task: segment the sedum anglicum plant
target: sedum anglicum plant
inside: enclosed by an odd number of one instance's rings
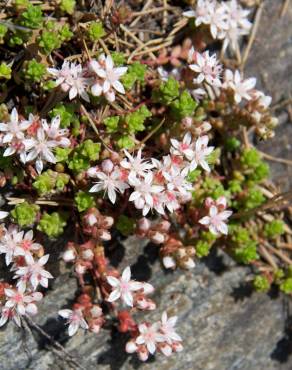
[[[208,256],[212,248],[221,248],[240,264],[248,265],[254,273],[253,286],[258,292],[267,292],[273,284],[286,294],[292,294],[292,276],[289,252],[278,247],[287,245],[286,236],[289,228],[280,213],[270,213],[268,206],[275,190],[265,184],[270,170],[258,151],[248,141],[247,130],[253,131],[261,140],[273,137],[277,121],[270,113],[271,98],[256,88],[256,78],[242,75],[239,67],[231,68],[224,65],[216,47],[221,44],[221,56],[225,53],[236,54],[244,36],[249,34],[252,24],[251,12],[245,9],[236,1],[199,0],[180,15],[182,37],[189,40],[178,46],[171,36],[171,41],[157,49],[145,50],[134,30],[127,31],[135,14],[130,7],[122,6],[90,13],[89,5],[72,0],[59,0],[53,8],[48,2],[40,4],[26,0],[15,0],[5,11],[0,23],[0,44],[8,49],[0,61],[1,96],[0,117],[0,184],[6,201],[0,212],[0,251],[13,278],[0,281],[1,327],[11,320],[20,327],[28,316],[37,314],[39,303],[54,276],[50,271],[52,263],[57,263],[49,242],[58,243],[58,252],[80,284],[74,304],[55,313],[67,323],[69,337],[81,329],[97,333],[110,322],[128,337],[125,348],[127,353],[136,353],[143,362],[157,352],[167,357],[183,350],[183,340],[174,328],[178,318],[164,311],[160,320],[153,322],[135,317],[137,311],[151,311],[160,307],[150,296],[154,291],[152,284],[133,279],[130,265],[121,271],[111,265],[104,251],[116,240],[128,237],[143,238],[157,245],[163,269],[194,269],[198,261]],[[131,42],[124,38],[125,32],[132,37]],[[174,54],[175,47],[182,52]],[[138,42],[134,49],[131,43]]]

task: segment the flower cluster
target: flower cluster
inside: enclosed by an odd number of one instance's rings
[[[168,317],[166,312],[163,312],[161,320],[152,324],[145,322],[138,325],[137,331],[133,333],[133,338],[127,342],[126,347],[126,352],[131,353],[137,353],[140,360],[145,361],[148,359],[149,355],[153,355],[156,351],[160,352],[166,356],[170,356],[174,352],[179,352],[183,350],[182,341],[181,337],[177,334],[174,328],[177,320],[177,316]]]
[[[178,209],[180,205],[191,199],[191,194],[192,186],[188,179],[189,172],[194,170],[199,166],[209,173],[208,157],[215,148],[208,145],[208,136],[204,135],[193,141],[189,132],[184,135],[182,142],[171,138],[171,143],[170,154],[166,155],[160,161],[154,158],[150,161],[143,158],[141,148],[135,157],[125,150],[126,158],[115,165],[111,160],[106,160],[102,162],[101,167],[90,168],[87,172],[89,176],[97,178],[99,181],[89,190],[92,192],[105,191],[108,195],[110,201],[114,204],[116,200],[116,192],[123,194],[127,188],[133,188],[133,192],[129,195],[129,201],[132,201],[137,209],[141,209],[144,216],[148,214],[150,210],[154,210],[160,214],[165,214],[166,208],[169,212],[173,212]]]
[[[248,19],[249,11],[242,8],[237,0],[232,0],[220,3],[214,0],[198,0],[195,9],[183,13],[183,15],[189,18],[195,18],[195,24],[197,27],[201,25],[208,25],[210,28],[210,33],[214,39],[224,40],[223,43],[223,51],[229,46],[236,51],[239,47],[238,42],[241,36],[248,35],[252,25]]]
[[[54,77],[56,86],[60,86],[64,92],[69,92],[69,99],[72,100],[78,95],[86,101],[91,102],[88,94],[89,90],[93,96],[99,96],[104,95],[109,102],[115,101],[115,93],[125,94],[125,90],[123,85],[120,81],[120,79],[127,71],[128,67],[115,67],[112,57],[108,55],[101,54],[97,60],[92,60],[84,67],[79,64],[71,63],[65,60],[61,68],[62,69],[52,68],[48,68],[48,72]]]
[[[20,120],[16,108],[13,109],[11,113],[9,122],[0,123],[0,145],[6,148],[3,154],[4,157],[17,154],[23,164],[30,162],[35,161],[35,167],[38,173],[41,173],[46,162],[56,164],[56,159],[53,150],[58,147],[68,148],[71,143],[67,137],[70,132],[66,129],[60,129],[60,116],[53,117],[51,124],[48,124],[47,120],[44,119],[40,120],[39,117],[30,114],[28,120]]]
[[[5,302],[1,312],[0,326],[4,325],[8,319],[13,319],[15,323],[19,326],[21,325],[20,317],[27,314],[34,315],[37,313],[37,308],[36,303],[42,299],[42,293],[36,291],[39,285],[46,288],[48,287],[48,279],[54,278],[44,267],[48,260],[49,255],[44,255],[43,246],[33,240],[33,231],[30,230],[25,233],[21,231],[14,225],[10,225],[8,229],[3,225],[1,225],[0,236],[0,253],[5,255],[5,261],[7,266],[13,263],[10,271],[14,272],[14,279],[17,279],[16,288],[8,285],[3,288],[2,297]]]

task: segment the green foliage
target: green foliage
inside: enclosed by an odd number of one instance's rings
[[[201,174],[202,171],[199,169],[195,169],[197,170],[190,171],[187,176],[187,181],[193,183],[196,181]]]
[[[240,158],[241,165],[242,165],[248,180],[255,182],[260,182],[269,176],[269,167],[267,163],[263,162],[258,151],[254,148],[250,148],[252,149],[245,149],[242,153],[241,157]]]
[[[4,42],[4,38],[8,30],[8,29],[4,24],[0,24],[0,44],[3,44]]]
[[[120,215],[122,216],[119,216],[116,226],[117,230],[121,232],[122,235],[127,236],[131,235],[134,231],[135,227],[136,227],[135,220],[124,215]]]
[[[95,161],[99,158],[99,154],[101,147],[100,143],[94,143],[91,139],[87,139],[89,140],[86,140],[78,146],[76,147],[73,153],[73,157],[68,160],[68,166],[73,172],[78,173],[87,170],[90,166],[90,161]]]
[[[281,220],[274,220],[270,222],[265,224],[264,229],[264,235],[268,238],[272,239],[284,233],[284,222]]]
[[[58,32],[58,36],[60,40],[61,43],[71,40],[71,39],[73,36],[73,31],[72,33],[69,27],[69,24],[65,24],[60,28]]]
[[[61,44],[58,33],[50,31],[51,30],[44,30],[40,36],[38,40],[39,45],[43,50],[46,55],[50,54],[53,50],[60,48]]]
[[[253,281],[253,286],[256,291],[261,292],[268,292],[270,288],[270,284],[266,276],[262,275],[257,275]]]
[[[111,56],[115,65],[118,66],[120,66],[126,64],[126,58],[124,54],[120,52],[114,51],[112,53],[111,51]]]
[[[159,89],[154,91],[153,94],[153,100],[167,105],[171,103],[174,99],[178,98],[180,93],[179,88],[179,82],[172,77],[170,77],[166,82],[162,82],[159,87]]]
[[[108,133],[114,133],[118,131],[119,127],[119,123],[120,117],[118,116],[110,116],[112,117],[107,117],[104,121],[105,126]]]
[[[58,213],[56,212],[51,213],[53,214],[44,213],[41,218],[37,227],[37,229],[41,231],[46,234],[49,238],[55,238],[61,235],[64,231],[64,227],[66,226],[66,222],[65,218]]]
[[[216,148],[216,149],[212,151],[212,152],[207,158],[207,162],[212,165],[213,164],[215,164],[219,159],[221,155],[221,150],[220,148]]]
[[[234,151],[240,147],[241,145],[240,141],[234,137],[229,137],[231,138],[227,138],[227,140],[225,142],[225,146],[226,150],[230,151]]]
[[[38,63],[35,59],[31,59],[33,60],[28,61],[24,68],[24,73],[25,79],[30,81],[33,82],[40,82],[46,73],[46,68],[44,64],[40,63]]]
[[[60,5],[60,9],[64,12],[70,14],[68,15],[72,15],[74,12],[74,11],[76,4],[76,0],[61,0]]]
[[[88,35],[91,41],[96,41],[103,37],[106,34],[102,23],[100,22],[91,22],[88,29]]]
[[[0,79],[7,79],[7,80],[11,79],[11,75],[12,71],[11,67],[4,62],[3,61],[0,65]]]
[[[65,148],[57,147],[55,150],[55,154],[56,162],[66,162],[68,159],[70,152],[71,154],[72,149],[70,148]]]
[[[211,246],[210,243],[209,243],[205,241],[199,240],[196,245],[195,247],[196,251],[196,255],[199,259],[200,258],[207,256],[209,254]]]
[[[59,115],[61,120],[60,125],[61,128],[66,128],[70,127],[70,125],[79,122],[77,115],[73,112],[75,112],[75,104],[58,103],[55,107],[49,114],[51,118],[55,117]]]
[[[30,4],[29,1],[30,0],[14,0],[14,6],[17,11],[24,10],[28,8]]]
[[[134,133],[139,131],[143,131],[145,128],[144,123],[146,119],[152,115],[151,113],[145,105],[142,105],[139,109],[134,112],[129,114],[124,117],[124,120],[127,126],[130,133]]]
[[[221,181],[217,179],[210,177],[206,177],[203,182],[202,184],[203,196],[204,199],[209,196],[215,199],[219,198],[221,196],[226,196],[228,199],[230,195],[227,189],[226,191]]]
[[[138,82],[144,84],[145,80],[145,75],[147,68],[147,66],[138,62],[135,62],[129,66],[126,74],[122,76],[121,80],[126,90],[131,90],[135,83]]]
[[[191,96],[189,92],[186,90],[180,94],[179,98],[171,102],[171,106],[170,104],[172,114],[173,114],[176,119],[180,120],[188,116],[192,116],[198,104],[196,102]]]
[[[234,180],[229,181],[228,186],[228,190],[229,190],[231,194],[236,194],[242,192],[242,190],[241,181],[237,180],[234,179]]]
[[[11,211],[11,215],[13,219],[13,221],[20,225],[21,227],[25,227],[33,225],[36,219],[37,214],[39,210],[40,209],[38,205],[32,204],[29,203],[25,201],[25,202],[19,204],[15,206],[15,208]]]
[[[259,257],[257,253],[257,242],[252,239],[247,229],[237,225],[230,225],[229,228],[230,236],[229,236],[232,248],[232,253],[236,261],[240,263],[247,264],[253,261],[258,259]]]
[[[5,157],[3,156],[4,150],[5,149],[1,149],[0,152],[0,170],[11,169],[12,167],[12,157],[10,156]]]
[[[291,294],[292,292],[292,277],[289,277],[285,279],[280,285],[280,290],[286,294]]]
[[[82,212],[88,209],[89,208],[94,207],[95,204],[94,197],[86,192],[80,190],[77,194],[76,194],[74,199],[77,206],[78,211],[81,212]]]
[[[264,203],[265,199],[265,198],[261,190],[256,187],[250,187],[246,192],[245,196],[241,199],[239,203],[240,207],[241,208],[245,210],[250,210],[255,208],[259,206]]]
[[[61,173],[55,172],[49,169],[41,174],[36,179],[33,183],[33,187],[37,190],[38,194],[42,196],[48,194],[52,192],[56,189],[58,191],[62,191],[65,186],[69,182],[70,176],[64,173]]]
[[[33,29],[36,29],[41,28],[43,21],[43,16],[42,11],[40,6],[35,6],[31,4],[30,3],[26,10],[21,15],[20,24],[25,27]]]
[[[121,136],[117,142],[119,148],[124,149],[129,149],[134,147],[135,145],[134,139],[132,137],[128,136]]]

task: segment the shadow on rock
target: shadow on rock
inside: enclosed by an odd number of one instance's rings
[[[67,330],[67,328],[64,320],[61,320],[57,318],[49,318],[46,322],[41,328],[43,330],[55,341],[58,342],[63,345],[68,341],[70,337],[66,334]],[[41,350],[45,349],[48,345],[52,345],[52,344],[51,340],[50,340],[43,335],[40,334],[38,341],[38,346],[40,351]]]
[[[159,256],[159,248],[155,245],[150,243],[144,248],[144,252],[143,255],[139,256],[137,262],[132,266],[131,270],[133,274],[134,279],[141,281],[147,281],[151,278],[152,272],[151,265],[153,265],[158,258]]]
[[[232,293],[231,291],[231,296],[234,298],[235,302],[242,301],[247,298],[251,297],[254,291],[254,289],[251,282],[243,282],[237,287],[233,288]]]
[[[97,360],[97,364],[102,365],[109,365],[111,370],[119,370],[125,362],[129,355],[125,352],[125,348],[126,344],[129,339],[129,337],[122,333],[118,332],[116,328],[113,327],[111,331],[111,338],[109,342],[108,342],[110,346],[109,349],[100,354]]]
[[[221,253],[219,254],[217,248],[212,248],[209,255],[201,260],[207,266],[209,270],[213,272],[217,275],[221,275],[225,272],[229,270],[229,266],[225,263],[223,254]]]
[[[272,359],[280,363],[286,363],[292,353],[292,316],[290,312],[289,302],[286,299],[284,302],[284,307],[286,318],[285,322],[284,335],[278,342],[276,346],[276,347],[271,354],[271,359]]]

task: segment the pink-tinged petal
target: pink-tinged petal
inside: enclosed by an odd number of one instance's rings
[[[212,171],[211,170],[208,164],[205,160],[201,160],[199,163],[204,170],[208,172]]]
[[[13,297],[15,295],[15,291],[11,289],[5,288],[4,290],[6,297]]]
[[[122,294],[122,299],[126,305],[127,305],[131,307],[133,307],[133,297],[131,293],[130,292],[126,292]]]
[[[139,346],[140,345],[145,343],[144,337],[141,335],[136,338],[136,342]]]
[[[198,221],[200,224],[205,225],[209,225],[210,223],[210,217],[208,216],[206,216],[204,217]]]
[[[12,155],[15,153],[15,149],[11,147],[7,147],[3,154],[4,158],[5,157]]]
[[[79,327],[79,323],[74,322],[70,324],[68,328],[68,332],[69,336],[72,336],[77,332]]]
[[[25,315],[26,312],[25,307],[23,304],[19,303],[17,306],[17,308],[16,308],[18,313],[21,315]]]
[[[106,99],[110,102],[114,102],[115,100],[115,95],[114,90],[110,90],[109,92],[105,93]]]
[[[36,315],[38,311],[37,306],[35,304],[31,303],[27,305],[26,308],[26,312],[31,315]]]
[[[39,173],[37,174],[41,174],[41,173],[43,169],[43,161],[40,159],[39,158],[36,162],[36,167],[35,165],[36,171]]]
[[[115,204],[116,198],[116,194],[115,190],[110,187],[108,189],[108,196],[112,204]]]
[[[218,214],[218,210],[217,207],[212,205],[210,208],[210,211],[209,212],[211,217],[213,217],[217,215]]]
[[[17,123],[18,121],[18,113],[16,109],[17,108],[13,108],[12,112],[11,110],[10,118],[12,122]]]
[[[225,235],[229,234],[228,233],[228,229],[227,225],[223,222],[220,222],[217,227],[218,231]]]
[[[209,229],[209,230],[212,234],[217,235],[219,234],[217,229],[214,225],[210,224]]]
[[[125,94],[125,90],[124,87],[121,82],[117,81],[114,81],[112,85],[119,93],[124,94]]]
[[[122,280],[125,282],[129,282],[131,278],[131,270],[129,266],[127,266],[124,270],[122,274]]]
[[[141,194],[137,191],[135,191],[132,193],[131,194],[129,198],[129,201],[134,201],[140,198]]]
[[[109,81],[105,80],[103,84],[103,91],[104,93],[108,93],[110,89],[111,85],[110,85]]]
[[[128,67],[118,67],[114,69],[115,74],[119,77],[123,76],[127,71],[128,69]]]
[[[47,262],[49,258],[49,254],[47,254],[43,256],[38,260],[39,265],[40,264],[41,265],[45,265]]]
[[[107,55],[105,62],[106,68],[108,70],[112,70],[114,66],[113,60],[112,59],[110,55]]]
[[[2,143],[5,144],[11,142],[13,138],[13,134],[12,133],[9,133],[5,134],[5,135],[2,140]]]
[[[69,91],[69,100],[73,100],[77,95],[78,92],[76,87],[71,87]]]
[[[64,318],[69,319],[72,314],[72,310],[68,309],[62,309],[64,310],[60,310],[58,311],[58,315],[59,315]]]
[[[220,213],[219,216],[221,220],[225,220],[229,218],[231,216],[233,212],[231,211],[224,211]]]
[[[96,184],[88,190],[90,191],[88,192],[98,192],[102,190],[103,190],[103,185],[98,183]]]
[[[86,329],[90,328],[89,327],[86,321],[84,321],[86,320],[82,318],[80,321],[80,324],[81,328]]]
[[[103,90],[102,86],[97,83],[95,84],[91,87],[91,92],[93,96],[99,96],[101,95]]]
[[[120,280],[112,276],[107,276],[106,278],[108,283],[113,287],[117,287],[120,286]]]
[[[182,15],[189,18],[195,18],[196,16],[196,12],[194,10],[190,10],[190,11],[183,12]]]
[[[149,341],[146,342],[146,346],[148,350],[151,354],[154,354],[156,350],[156,346],[154,341],[149,340]]]
[[[1,211],[0,212],[0,219],[2,219],[6,218],[9,214],[9,212]]]
[[[120,291],[117,289],[113,291],[112,291],[107,299],[108,302],[113,302],[119,299],[121,295]]]

